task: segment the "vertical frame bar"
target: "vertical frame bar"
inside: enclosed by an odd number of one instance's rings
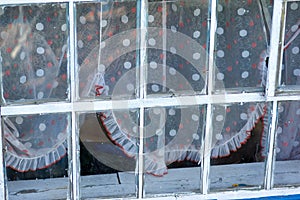
[[[137,47],[138,51],[137,68],[137,79],[138,77],[137,84],[137,91],[138,99],[145,99],[147,95],[147,43],[148,9],[148,0],[137,0],[137,30],[138,28],[137,35]],[[145,110],[144,106],[141,106],[139,112],[139,135],[138,146],[137,167],[136,182],[137,182],[136,186],[137,190],[136,191],[136,195],[139,199],[143,198],[145,193],[144,188],[145,175],[144,174],[144,120]]]
[[[163,61],[163,77],[165,77],[162,82],[163,86],[162,91],[165,92],[166,92],[167,73],[166,71],[167,65],[167,36],[166,32],[167,28],[166,23],[167,25],[167,4],[165,0],[163,0],[162,3],[162,25],[163,33],[162,37],[163,47],[163,52],[164,56]]]
[[[282,0],[274,1],[272,24],[270,47],[270,55],[268,71],[268,76],[266,90],[267,99],[271,97],[275,96],[277,87],[280,85],[281,79],[281,69],[283,56],[284,38],[286,18],[287,2]],[[269,191],[273,186],[274,172],[275,159],[276,155],[275,151],[276,137],[276,130],[277,118],[278,110],[277,112],[278,105],[278,101],[273,101],[272,110],[270,114],[271,118],[271,125],[268,132],[268,144],[267,159],[265,165],[265,171],[264,188]]]
[[[215,88],[214,87],[214,78],[215,72],[214,63],[214,59],[215,41],[215,37],[217,25],[217,12],[216,14],[217,6],[217,0],[210,0],[208,11],[208,19],[209,35],[208,39],[207,39],[209,43],[208,48],[208,80],[207,91],[207,95],[212,95]]]
[[[8,199],[7,193],[8,194],[6,182],[6,172],[5,174],[6,168],[4,157],[4,154],[6,150],[5,148],[5,144],[3,132],[2,125],[2,118],[1,105],[0,108],[0,151],[1,149],[0,156],[0,199]],[[0,76],[0,81],[1,85],[3,83],[2,78],[2,76]],[[2,101],[5,100],[0,97],[0,102],[3,103]],[[2,65],[0,65],[0,69],[2,73]],[[0,92],[2,93],[2,85],[0,88]],[[1,3],[0,5],[1,7]],[[1,55],[1,51],[0,53]]]
[[[207,194],[209,190],[209,182],[210,162],[211,152],[212,130],[212,105],[210,102],[207,104],[206,121],[204,139],[202,139],[203,148],[202,150],[201,167],[201,178],[202,182],[200,188],[201,193]],[[210,0],[209,4],[208,13],[208,22],[209,32],[208,43],[209,41],[208,50],[208,76],[207,95],[210,96],[212,95],[214,87],[214,57],[215,39],[215,35],[217,23],[217,15],[216,11],[217,5],[217,0]]]
[[[270,55],[268,73],[267,79],[266,94],[267,97],[273,97],[275,94],[277,86],[280,84],[281,74],[281,66],[283,54],[284,38],[285,22],[286,6],[287,4],[285,0],[284,2],[281,0],[277,0],[275,1],[274,2],[273,12],[272,23],[271,38],[270,45]]]
[[[8,199],[7,192],[6,178],[5,169],[6,165],[5,167],[4,155],[5,151],[4,138],[2,130],[2,121],[1,106],[0,109],[0,120],[1,118],[0,127],[1,132],[0,137],[0,147],[1,151],[0,156],[0,163],[1,161],[0,168],[0,199]]]
[[[72,110],[71,121],[71,132],[68,143],[70,148],[69,152],[69,192],[68,194],[70,198],[75,200],[80,199],[80,187],[79,189],[80,175],[79,146],[79,137],[77,131],[77,117],[76,113]],[[70,92],[69,96],[72,104],[76,101],[78,91],[76,90],[78,82],[77,74],[76,74],[78,66],[77,63],[76,48],[76,6],[73,0],[69,0],[69,26],[70,30],[69,35],[69,65],[70,87]]]
[[[267,159],[265,163],[265,172],[264,187],[266,190],[270,190],[273,186],[273,182],[274,176],[273,178],[274,172],[275,159],[276,153],[275,155],[276,133],[277,115],[278,101],[274,101],[273,103],[271,112],[269,113],[271,120],[271,125],[268,132],[268,142]]]

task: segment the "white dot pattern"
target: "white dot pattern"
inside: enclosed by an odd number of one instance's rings
[[[240,30],[239,35],[242,37],[246,37],[248,33],[247,30],[243,29],[244,30]]]
[[[200,53],[194,53],[193,56],[194,61],[195,60],[199,60],[201,56]]]
[[[130,83],[129,85],[128,83],[126,87],[128,91],[133,91],[134,89],[134,85]]]
[[[84,16],[80,16],[79,20],[81,24],[86,24],[86,18]]]
[[[199,38],[201,33],[199,32],[201,31],[195,31],[193,34],[194,39],[195,38]]]
[[[148,42],[150,44],[148,45],[155,46],[156,42],[154,38],[150,38]]]
[[[194,10],[194,16],[199,16],[201,11],[200,10],[199,8],[198,8]]]
[[[196,133],[193,134],[193,139],[195,140],[199,140],[200,138],[198,134]]]
[[[217,140],[222,140],[223,138],[222,134],[216,134],[216,136],[215,136]]]
[[[159,90],[159,86],[155,84],[151,86],[152,91],[154,92],[158,92]]]
[[[200,75],[198,74],[193,74],[192,77],[193,82],[194,81],[198,81],[200,79]]]
[[[221,58],[222,58],[226,55],[225,54],[223,50],[218,50],[217,52],[217,56]]]
[[[40,123],[39,126],[39,130],[41,131],[45,131],[46,129],[46,124],[44,123]]]
[[[42,23],[38,23],[36,24],[36,28],[39,32],[40,31],[44,30],[44,25]]]
[[[40,91],[39,93],[38,91],[37,97],[38,99],[42,99],[44,96],[44,92]]]
[[[36,51],[38,54],[44,54],[45,50],[43,47],[38,47]]]
[[[24,75],[20,77],[20,83],[22,84],[26,83],[27,79],[28,78]]]
[[[150,23],[154,22],[154,16],[153,15],[149,15],[148,18],[148,22]]]
[[[224,29],[222,27],[218,27],[216,31],[217,34],[222,35],[224,33]]]
[[[237,10],[237,14],[241,16],[245,14],[246,10],[244,8],[240,8]]]
[[[26,54],[23,50],[20,54],[20,59],[23,60],[25,59],[26,55]]]
[[[124,64],[124,68],[126,69],[130,69],[132,66],[131,62],[126,61]]]
[[[169,131],[169,135],[173,137],[173,135],[174,137],[177,133],[175,129],[173,129]]]
[[[130,40],[128,39],[124,39],[123,42],[123,46],[128,47],[130,44]]]
[[[100,64],[98,67],[98,72],[105,72],[106,67],[104,66],[106,65]]]
[[[125,15],[124,14],[121,18],[121,20],[124,24],[128,23],[128,17]]]
[[[292,50],[293,55],[294,54],[298,54],[299,52],[299,47],[293,47]]]
[[[21,125],[23,122],[23,118],[19,116],[18,117],[17,116],[15,120],[17,124]]]
[[[172,4],[172,9],[175,13],[177,10],[177,5],[176,4]]]
[[[170,47],[170,52],[174,54],[176,54],[177,51],[175,47]]]
[[[295,2],[293,2],[290,6],[292,10],[297,10],[298,8],[298,4]]]
[[[224,120],[224,116],[223,115],[220,115],[216,116],[216,121],[218,121],[219,122]]]
[[[217,79],[220,80],[224,80],[224,74],[222,73],[217,73]]]
[[[170,116],[174,116],[176,113],[176,112],[174,109],[170,109],[168,113],[169,113]]]
[[[152,69],[156,69],[157,67],[157,63],[153,61],[151,63],[150,61],[150,66]]]
[[[249,72],[248,71],[244,71],[241,76],[241,77],[245,79],[246,78],[248,78],[249,74]]]
[[[176,70],[172,67],[170,68],[169,69],[169,73],[172,75],[176,75]]]
[[[67,26],[68,25],[64,24],[61,26],[61,29],[64,33],[67,29]]]
[[[36,71],[36,75],[39,77],[40,77],[44,76],[44,70],[43,69],[39,69]]]

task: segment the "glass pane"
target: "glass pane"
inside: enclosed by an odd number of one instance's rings
[[[66,10],[67,4],[38,4],[40,5],[22,6],[4,6],[0,7],[0,66],[2,70],[2,79],[1,94],[2,104],[19,103],[29,102],[30,103],[36,102],[64,100],[68,99],[67,88],[68,90],[67,61],[67,42],[68,34],[66,18]]]
[[[145,125],[144,154],[146,178],[145,179],[145,189],[146,195],[173,193],[193,192],[200,191],[200,166],[199,162],[201,158],[200,152],[202,144],[201,142],[204,128],[205,110],[205,106],[190,106],[186,107],[165,107],[147,108],[145,111]]]
[[[41,114],[39,115],[9,116],[2,117],[2,124],[5,141],[4,142],[6,150],[4,154],[8,181],[8,193],[10,199],[29,197],[35,199],[42,199],[46,196],[56,199],[65,199],[67,195],[68,179],[65,178],[68,174],[67,143],[67,139],[70,129],[70,114]]]
[[[217,6],[217,13],[218,17],[216,33],[215,62],[216,67],[215,84],[215,89],[216,91],[225,89],[229,91],[230,89],[240,91],[262,90],[262,88],[265,84],[266,76],[266,66],[267,48],[269,37],[267,30],[268,30],[268,22],[271,20],[266,18],[269,6],[262,10],[263,3],[261,6],[260,1],[232,0],[234,1],[220,0]]]
[[[135,172],[137,151],[137,144],[136,137],[138,132],[137,125],[138,110],[116,110],[112,111],[100,111],[96,113],[84,113],[80,114],[80,146],[81,150],[80,154],[81,170],[81,197],[84,198],[109,197],[123,197],[134,196],[135,192]]]
[[[148,23],[149,28],[148,33],[147,55],[148,63],[147,68],[148,72],[147,83],[147,92],[149,95],[160,94],[167,94],[171,95],[182,94],[186,94],[205,93],[206,69],[207,55],[206,51],[207,41],[207,32],[208,4],[206,0],[183,0],[185,1],[163,2],[153,2],[149,3]]]
[[[262,103],[244,103],[242,104],[220,105],[214,106],[213,117],[212,154],[210,174],[210,183],[212,191],[217,190],[244,188],[262,188],[264,177],[264,158],[263,149],[265,149],[265,139],[268,128],[268,119],[264,117],[266,113],[266,104]]]
[[[106,3],[99,3],[77,4],[77,50],[78,62],[80,66],[79,77],[79,94],[80,98],[108,98],[112,96],[115,98],[127,98],[134,94],[136,86],[136,74],[135,70],[136,60],[136,23],[136,1],[119,2],[109,1]]]
[[[285,102],[280,102],[278,108],[279,115],[278,116],[277,134],[276,155],[275,171],[274,180],[275,187],[285,185],[300,185],[300,170],[299,166],[300,162],[300,133],[299,129],[300,119],[300,101],[287,101]]]
[[[300,61],[300,49],[299,51],[300,45],[299,47],[300,39],[300,2],[289,2],[287,5],[286,23],[285,30],[285,34],[284,41],[285,39],[284,48],[284,52],[283,56],[281,84],[282,86],[287,85],[300,85],[299,79],[300,73],[300,69],[299,65]]]

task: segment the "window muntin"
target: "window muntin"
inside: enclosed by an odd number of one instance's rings
[[[230,95],[227,95],[228,98],[229,96],[229,100],[227,98],[227,102],[228,100],[229,102],[232,101],[237,101],[232,98],[231,98],[230,99]],[[253,101],[253,98],[252,100],[250,99],[246,100],[246,101],[250,100],[248,101]],[[73,118],[77,116],[73,115],[72,115]],[[256,96],[257,99],[260,99],[258,98],[260,97]],[[206,173],[208,172],[204,170],[205,174]],[[276,101],[274,105],[276,105],[277,102]],[[101,108],[101,104],[99,102],[99,104]],[[105,103],[102,105],[107,105]],[[287,95],[286,98],[289,98]],[[75,185],[77,182],[74,182]],[[278,2],[275,3],[278,3],[279,2],[280,4],[279,0]],[[75,189],[73,191],[77,189],[75,187]],[[242,97],[241,100],[239,101],[242,101]],[[235,96],[231,96],[232,97],[233,97]],[[139,187],[141,186],[140,184]],[[247,94],[246,96],[248,96]],[[245,99],[244,97],[243,99]],[[73,151],[75,151],[74,149]],[[204,181],[203,179],[202,181]],[[255,96],[255,95],[254,94],[254,96]],[[205,98],[205,97],[204,96],[204,98]],[[292,97],[291,96],[291,98],[292,98]],[[295,100],[295,97],[294,98]],[[297,97],[296,96],[296,98],[297,98]],[[166,100],[166,102],[167,102],[167,101]],[[208,113],[209,113],[209,112],[208,111]],[[74,132],[74,129],[73,130]],[[73,135],[74,137],[74,134]],[[74,142],[73,141],[73,143],[74,143]],[[271,148],[271,150],[272,150],[272,149]],[[74,157],[74,156],[73,155],[73,157]],[[73,164],[73,166],[74,166],[74,165]],[[75,168],[75,170],[76,170],[76,169]],[[268,169],[268,171],[269,171],[269,170]],[[73,170],[73,172],[74,172],[74,171]],[[142,185],[143,185],[143,184],[142,183]],[[205,191],[204,192],[205,194]],[[225,100],[225,101],[226,101],[226,100]]]

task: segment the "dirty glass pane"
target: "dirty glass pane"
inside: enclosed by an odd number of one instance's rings
[[[147,58],[148,60],[146,68],[147,72],[147,93],[150,95],[160,94],[171,95],[205,93],[206,69],[207,55],[206,51],[207,41],[208,24],[207,20],[208,16],[208,2],[205,0],[186,0],[180,1],[163,2],[161,1],[149,3],[147,39]]]
[[[113,96],[116,98],[127,98],[134,94],[136,86],[136,74],[135,70],[137,50],[136,32],[137,14],[136,1],[117,2],[111,1],[100,3],[91,3],[77,4],[76,8],[77,14],[76,24],[77,30],[77,50],[78,64],[80,65],[79,74],[79,95],[81,99],[109,98]]]
[[[261,90],[265,85],[267,70],[266,66],[267,50],[267,46],[269,42],[269,34],[268,30],[271,19],[267,18],[269,15],[269,7],[270,1],[263,1],[267,2],[265,5],[258,1],[235,0],[231,1],[223,0],[219,0],[217,7],[217,25],[216,34],[215,57],[215,83],[214,87],[216,91],[221,91],[225,88],[228,92],[229,90],[246,91]]]
[[[67,4],[38,4],[40,5],[12,6],[0,6],[0,65],[2,72],[1,99],[2,104],[21,103],[29,102],[28,103],[49,101],[66,100],[68,97],[67,91],[68,87],[67,64],[67,45],[68,31],[66,17],[66,10]]]
[[[144,149],[145,155],[145,171],[146,175],[145,180],[145,189],[146,195],[173,193],[179,194],[185,192],[199,192],[200,186],[200,164],[201,156],[202,138],[204,129],[205,109],[206,106],[191,106],[185,107],[180,106],[176,107],[158,107],[145,109],[145,129]]]
[[[54,199],[65,199],[67,195],[68,180],[66,177],[68,173],[67,144],[67,139],[70,129],[70,114],[39,114],[35,115],[11,116],[2,116],[2,130],[4,137],[4,146],[6,150],[4,154],[5,160],[8,184],[8,195],[10,199],[30,198],[37,199],[43,199],[50,196]]]
[[[276,153],[276,157],[274,177],[274,183],[275,187],[286,185],[300,185],[300,170],[299,166],[300,162],[300,133],[299,129],[300,115],[300,101],[286,101],[284,102],[280,102],[278,108],[278,118],[277,131]]]
[[[284,42],[283,57],[283,61],[281,71],[281,86],[290,85],[300,85],[299,79],[300,73],[300,68],[299,64],[300,60],[300,45],[299,47],[300,39],[300,2],[287,2],[287,8],[286,21]]]
[[[81,177],[81,196],[84,200],[86,198],[107,197],[123,197],[134,196],[135,192],[135,174],[137,151],[138,122],[137,120],[138,114],[138,110],[116,110],[112,111],[100,111],[96,113],[84,113],[80,114],[80,149]]]
[[[212,147],[210,177],[210,191],[247,188],[262,188],[264,177],[264,161],[265,155],[264,153],[266,136],[268,128],[268,118],[266,117],[267,111],[267,105],[263,103],[245,103],[241,104],[219,105],[214,106],[213,115],[213,124]]]

